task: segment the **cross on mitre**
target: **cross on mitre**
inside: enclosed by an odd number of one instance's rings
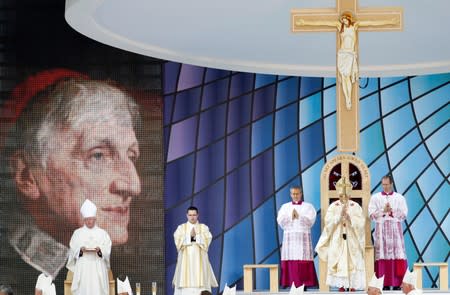
[[[349,196],[351,193],[352,189],[352,185],[351,183],[346,181],[346,177],[341,177],[343,178],[339,179],[335,186],[338,191],[339,195],[344,195]]]

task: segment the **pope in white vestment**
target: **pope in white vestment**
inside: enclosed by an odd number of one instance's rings
[[[325,224],[321,236],[315,249],[321,260],[327,262],[327,273],[326,284],[333,287],[337,287],[341,290],[346,288],[361,290],[365,289],[366,285],[365,276],[365,262],[364,258],[365,246],[365,218],[362,209],[358,203],[348,199],[350,188],[345,189],[345,181],[342,177],[336,186],[340,183],[344,185],[344,189],[339,191],[340,200],[333,202],[328,208],[325,218]]]
[[[217,287],[218,285],[208,258],[208,249],[212,239],[212,236],[207,226],[198,222],[198,209],[194,207],[190,207],[187,211],[188,222],[179,225],[174,234],[174,239],[178,254],[177,263],[173,280],[173,285],[175,289],[174,295],[199,295],[201,291],[206,290],[211,291],[211,287]]]
[[[67,268],[74,273],[71,289],[73,295],[109,295],[109,282],[108,273],[111,249],[112,242],[107,232],[95,225],[96,207],[91,201],[86,200],[81,207],[81,211],[85,224],[84,226],[74,231],[70,243],[70,250]]]

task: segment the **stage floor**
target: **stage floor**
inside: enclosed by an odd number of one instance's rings
[[[312,289],[311,291],[309,290],[304,293],[305,295],[309,294],[314,295],[326,295],[359,294],[368,294],[364,291],[348,292],[341,292],[335,291],[325,292],[321,292],[316,289]],[[242,291],[236,291],[236,295],[264,295],[281,294],[285,295],[289,293],[289,289],[281,289],[278,293],[274,293],[267,291],[261,291],[257,290],[250,293]],[[425,289],[421,291],[425,294],[430,295],[436,294],[437,295],[450,295],[450,290],[443,291],[436,289]],[[384,291],[382,295],[399,295],[403,294],[402,291]]]

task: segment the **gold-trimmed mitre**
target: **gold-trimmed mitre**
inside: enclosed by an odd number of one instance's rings
[[[345,179],[347,178],[343,177],[337,181],[337,182],[335,186],[337,190],[339,195],[344,195],[348,196],[350,195],[352,190],[352,186],[350,182]]]

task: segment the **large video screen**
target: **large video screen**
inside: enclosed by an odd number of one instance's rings
[[[89,199],[97,205],[97,225],[107,231],[112,241],[111,268],[114,277],[127,274],[134,290],[135,283],[141,283],[143,292],[150,290],[151,281],[158,282],[158,294],[164,294],[164,259],[163,152],[161,79],[161,61],[129,53],[97,43],[73,31],[64,21],[64,1],[2,1],[3,28],[0,51],[2,58],[0,84],[0,284],[10,285],[16,294],[33,294],[38,274],[45,273],[55,278],[57,294],[64,294],[64,281],[67,275],[66,265],[70,239],[75,229],[84,226],[80,208],[85,199]]]

